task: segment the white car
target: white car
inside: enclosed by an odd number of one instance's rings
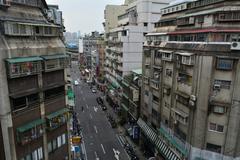
[[[94,88],[92,88],[92,93],[96,93],[96,89]]]
[[[76,79],[74,82],[75,85],[79,85],[79,83]]]

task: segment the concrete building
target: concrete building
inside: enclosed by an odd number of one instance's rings
[[[121,89],[121,83],[122,79],[125,75],[129,74],[131,70],[141,68],[142,64],[142,53],[143,49],[144,35],[151,31],[154,27],[153,23],[159,21],[161,14],[160,9],[168,5],[170,1],[162,0],[134,0],[130,1],[125,1],[124,6],[120,6],[125,9],[125,10],[117,16],[117,27],[108,30],[107,28],[105,31],[107,44],[105,53],[106,57],[105,64],[106,78],[110,84],[117,90],[114,91],[116,96],[116,100],[116,105],[120,105]],[[105,16],[106,24],[110,18],[106,17]]]
[[[96,32],[92,32],[91,35],[85,35],[83,38],[83,54],[85,58],[85,64],[86,62],[85,66],[87,69],[91,69],[92,68],[92,64],[91,59],[92,61],[92,56],[91,56],[94,51],[97,51],[97,43],[98,39],[101,39],[101,37],[99,33],[100,32],[94,31]]]
[[[140,115],[141,92],[142,74],[142,69],[137,69],[132,71],[131,72],[131,73],[125,76],[124,77],[122,81],[122,88],[123,92],[121,102],[122,109],[121,110],[121,123],[126,125],[125,126],[126,130],[132,139],[138,141],[139,139],[139,132],[134,131],[132,130],[136,129],[137,123],[136,123]]]
[[[41,159],[49,160],[50,159],[66,159],[70,158],[69,153],[68,130],[68,123],[69,115],[66,100],[65,92],[66,88],[66,69],[69,64],[68,57],[65,53],[65,48],[62,35],[62,28],[63,24],[58,22],[62,17],[48,17],[49,8],[44,0],[33,0],[29,1],[13,0],[11,1],[0,1],[1,8],[0,11],[1,22],[0,29],[0,48],[1,52],[0,57],[0,129],[0,159],[12,160]]]
[[[143,68],[142,102],[141,109],[141,118],[137,121],[142,130],[143,144],[153,144],[152,152],[167,159],[209,159],[213,160],[226,159],[239,159],[240,153],[240,120],[238,115],[240,110],[239,81],[240,58],[239,54],[240,48],[239,37],[240,29],[239,25],[240,21],[240,2],[236,0],[190,0],[172,4],[162,9],[162,16],[159,22],[155,23],[155,32],[147,34],[147,39],[144,45]]]

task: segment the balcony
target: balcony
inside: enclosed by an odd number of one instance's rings
[[[10,78],[16,78],[26,76],[35,75],[41,72],[42,70],[41,62],[43,59],[39,57],[22,57],[20,58],[16,58],[6,59],[7,67],[7,71],[9,79]]]
[[[46,116],[47,122],[47,130],[50,131],[60,127],[61,126],[67,123],[67,122],[69,118],[69,110],[67,108],[63,108],[63,109],[57,111]]]
[[[45,120],[41,119],[37,119],[37,120],[30,122],[22,126],[17,128],[16,131],[17,131],[16,135],[17,133],[17,142],[22,145],[25,145],[30,143],[35,140],[39,138],[43,135],[43,125],[45,122]]]
[[[9,96],[13,98],[17,98],[32,94],[39,92],[38,78],[35,74],[34,76],[25,77],[9,79],[8,81],[9,95]],[[20,84],[22,85],[19,85]]]
[[[154,67],[161,68],[162,64],[161,59],[159,58],[154,58]]]
[[[151,63],[151,58],[150,57],[146,57],[145,61],[145,65],[150,65]]]
[[[189,84],[181,83],[177,83],[177,90],[184,93],[188,95],[191,95],[192,86],[187,85]]]
[[[155,89],[158,90],[160,87],[160,81],[152,79],[151,78],[150,86]]]
[[[64,54],[59,54],[55,55],[51,55],[41,56],[44,60],[44,70],[45,72],[49,72],[57,70],[60,70],[65,68],[68,67],[69,63],[70,63],[69,58],[69,56]]]
[[[48,72],[43,73],[43,87],[44,89],[48,89],[57,87],[62,86],[65,84],[64,75],[64,71],[62,70],[58,70],[60,71]]]
[[[144,75],[143,80],[144,84],[149,84],[149,77],[145,77]]]
[[[145,75],[146,77],[150,77],[150,69],[145,69]]]

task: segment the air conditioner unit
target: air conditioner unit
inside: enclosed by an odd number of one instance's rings
[[[160,41],[154,41],[154,45],[160,45]]]
[[[191,100],[189,101],[189,105],[193,107],[194,105],[195,107],[195,102]]]
[[[240,50],[240,42],[232,42],[231,46],[231,50]]]
[[[164,88],[163,92],[165,93],[163,94],[169,95],[170,93],[170,89],[168,88],[169,89],[165,88]]]
[[[147,44],[150,45],[151,45],[152,41],[147,41]]]
[[[219,84],[214,84],[213,89],[216,90],[220,90],[221,89],[221,85]]]
[[[154,73],[154,77],[155,79],[159,79],[159,73]]]
[[[194,95],[190,95],[190,100],[195,101],[196,101],[196,96]]]

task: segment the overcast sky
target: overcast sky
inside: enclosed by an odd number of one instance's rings
[[[59,9],[64,12],[63,13],[64,23],[67,31],[73,32],[80,31],[81,31],[82,34],[97,30],[98,31],[103,31],[103,28],[102,23],[104,20],[104,9],[107,4],[123,4],[125,0],[47,0],[45,1],[49,4],[55,4],[59,5]]]

